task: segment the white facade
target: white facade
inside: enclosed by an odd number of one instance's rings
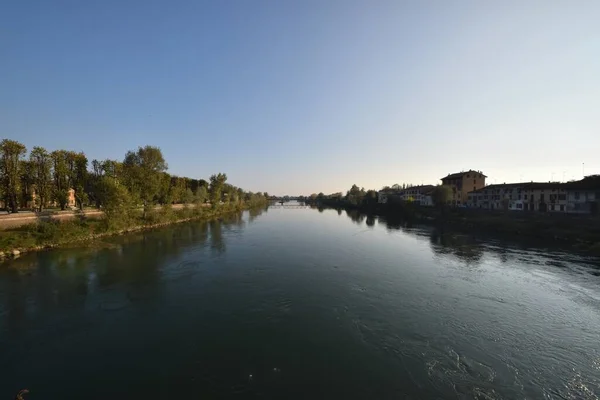
[[[402,191],[401,198],[403,201],[410,202],[423,206],[433,206],[433,199],[431,194],[435,186],[429,185],[424,185],[422,186],[416,186],[407,188]]]
[[[557,183],[532,183],[502,184],[504,185],[491,185],[479,190],[469,193],[468,207],[496,210],[525,211],[558,212],[568,212],[568,205],[567,192],[563,184]]]

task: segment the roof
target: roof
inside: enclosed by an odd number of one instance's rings
[[[466,171],[450,174],[443,178],[440,179],[442,180],[453,179],[462,178],[464,175],[472,173],[479,174],[483,175],[484,178],[488,178],[480,171],[470,170]]]
[[[433,190],[436,187],[433,185],[419,185],[410,187],[404,189],[405,191],[410,190],[419,190],[423,193],[427,193]]]
[[[403,189],[393,189],[389,188],[391,189],[383,189],[379,191],[378,192],[378,193],[391,194],[399,194],[403,192],[405,190]]]
[[[498,189],[508,189],[521,188],[525,190],[530,190],[535,189],[539,190],[550,189],[566,189],[566,184],[558,182],[523,182],[519,183],[497,184],[488,185],[482,188],[468,193],[481,193],[489,189],[493,190]]]

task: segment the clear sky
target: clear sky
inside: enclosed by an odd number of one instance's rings
[[[585,174],[600,173],[600,0],[482,1],[223,0],[207,2],[195,0],[164,1],[144,0],[4,0],[0,5],[0,136],[18,140],[30,147],[35,145],[84,151],[90,159],[122,159],[126,151],[148,143],[162,148],[172,174],[206,179],[213,172],[227,172],[230,182],[249,190],[283,194],[345,191],[354,183],[369,189],[397,183],[436,183],[448,173],[469,169],[481,170],[489,176],[488,183],[580,178],[585,162]]]

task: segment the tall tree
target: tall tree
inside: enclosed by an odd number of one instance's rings
[[[144,209],[142,217],[146,218],[148,206],[152,204],[159,193],[162,175],[161,174],[167,170],[167,164],[165,161],[160,148],[152,146],[147,146],[143,147],[139,147],[137,151],[129,151],[126,155],[123,163],[123,167],[127,185],[132,193],[142,201]]]
[[[51,156],[45,148],[35,146],[30,154],[29,159],[32,166],[32,172],[35,189],[35,204],[38,211],[43,211],[51,197],[52,193],[52,160]]]
[[[199,204],[204,204],[208,199],[208,192],[206,186],[199,186],[196,190],[195,194],[194,195],[194,203]]]
[[[72,186],[75,190],[75,198],[78,205],[81,210],[83,210],[83,204],[88,201],[88,197],[85,188],[87,184],[88,176],[87,165],[88,167],[88,160],[84,153],[81,152],[74,155],[74,170],[72,182]]]
[[[68,152],[63,150],[56,150],[51,153],[51,157],[53,166],[53,178],[54,182],[53,187],[53,198],[62,210],[65,210],[68,200],[68,193],[70,188],[69,183],[70,178],[69,173]]]
[[[22,160],[20,163],[20,168],[21,180],[20,187],[21,191],[19,208],[29,208],[32,203],[33,205],[34,195],[33,165],[30,160]]]
[[[26,147],[22,144],[16,141],[5,139],[0,142],[0,172],[6,205],[14,212],[18,212],[18,195],[19,197],[21,179],[20,172],[22,158],[26,152]]]
[[[226,174],[220,173],[211,176],[210,179],[209,194],[210,192],[210,200],[213,207],[217,207],[220,203],[224,186],[226,182],[227,178]]]
[[[452,192],[450,187],[445,185],[437,185],[434,189],[432,193],[432,199],[436,207],[443,209],[447,206],[447,203],[451,200]]]

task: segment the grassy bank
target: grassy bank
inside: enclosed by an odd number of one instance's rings
[[[143,218],[142,213],[138,210],[125,214],[97,219],[81,217],[65,221],[51,220],[41,220],[35,223],[0,232],[0,258],[21,254],[27,252],[51,248],[97,239],[106,236],[122,234],[177,223],[195,220],[212,220],[222,216],[254,207],[265,206],[261,204],[245,205],[247,204],[235,205],[227,204],[215,208],[190,206],[185,208],[175,209],[168,205],[151,211]]]

